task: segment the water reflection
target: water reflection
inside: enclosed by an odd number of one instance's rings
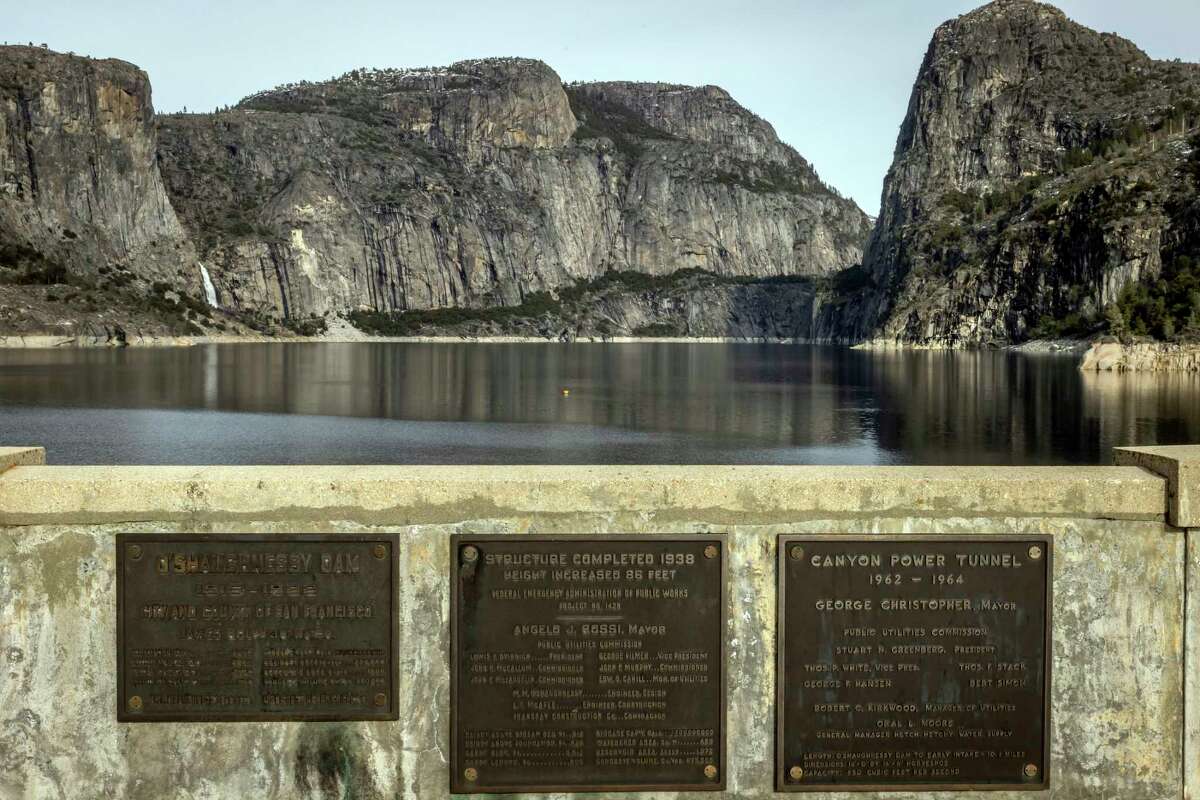
[[[1200,375],[1080,375],[1070,358],[991,352],[867,352],[825,347],[739,344],[653,344],[571,345],[366,343],[214,346],[174,349],[0,351],[0,441],[46,443],[55,462],[238,463],[260,462],[477,463],[533,462],[828,463],[1107,463],[1112,445],[1200,442]],[[236,413],[147,413],[147,409]],[[95,409],[87,415],[63,409]]]

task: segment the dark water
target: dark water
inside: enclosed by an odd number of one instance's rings
[[[1113,445],[1200,443],[1200,375],[1081,375],[1073,358],[993,352],[866,352],[827,347],[743,344],[369,344],[233,345],[170,349],[88,350],[0,350],[0,444],[43,444],[52,463],[242,464],[249,463],[492,463],[1109,464]]]

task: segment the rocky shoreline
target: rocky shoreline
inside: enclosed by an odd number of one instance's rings
[[[23,335],[0,335],[0,349],[61,349],[119,347],[186,347],[207,345],[324,343],[329,344],[362,343],[390,343],[565,344],[683,343],[694,344],[750,343],[771,344],[836,344],[807,339],[770,337],[666,336],[582,336],[568,339],[540,336],[501,335],[480,336],[458,335],[372,336],[347,325],[318,336],[217,335],[207,336],[153,336],[133,337],[122,343],[99,336]],[[1200,343],[1141,342],[1125,344],[1114,341],[1059,340],[1035,340],[1003,349],[1028,355],[1079,356],[1079,370],[1087,372],[1144,372],[1163,371],[1200,372]],[[962,350],[957,348],[914,345],[891,341],[875,341],[852,346],[864,350]]]
[[[149,336],[132,338],[123,343],[96,336],[14,335],[0,337],[0,349],[66,349],[144,347],[186,347],[206,345],[323,343],[328,344],[367,343],[463,343],[496,344],[530,343],[544,344],[703,343],[819,344],[803,339],[760,337],[712,337],[584,336],[568,339],[532,336],[499,335],[495,336],[376,336],[333,333],[317,336],[218,335],[210,336]]]
[[[1200,343],[1189,343],[1183,344],[1159,342],[1140,342],[1129,344],[1101,341],[1093,344],[1084,354],[1080,363],[1080,370],[1087,372],[1157,372],[1162,371],[1185,372],[1200,372]]]

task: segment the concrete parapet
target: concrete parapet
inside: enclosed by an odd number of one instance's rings
[[[508,519],[521,528],[565,529],[591,518],[619,519],[628,528],[701,520],[716,524],[765,524],[865,516],[994,517],[1021,516],[1164,520],[1167,481],[1134,467],[1011,467],[539,466],[301,466],[213,467],[35,467],[13,470],[0,481],[0,524],[174,520],[350,520],[372,524],[433,524],[475,519]]]
[[[45,450],[41,447],[0,447],[0,473],[14,466],[32,466],[45,464]]]
[[[1051,535],[1054,545],[1051,789],[1041,796],[1061,800],[1179,800],[1200,798],[1198,670],[1200,543],[1167,520],[1169,478],[1139,466],[1082,468],[680,467],[13,467],[0,475],[0,748],[0,797],[245,798],[448,798],[450,534],[727,532],[728,790],[704,797],[773,798],[775,538],[780,533],[882,534],[887,533]],[[120,723],[116,722],[115,535],[120,532],[399,533],[400,559],[397,603],[400,720],[393,722]],[[826,798],[939,796],[902,792],[815,795]],[[617,797],[675,800],[685,794],[661,792]],[[1016,800],[1023,792],[990,792],[993,800]]]
[[[1168,520],[1174,525],[1187,528],[1200,526],[1200,445],[1133,447],[1115,448],[1115,464],[1141,466],[1165,477],[1168,482]]]

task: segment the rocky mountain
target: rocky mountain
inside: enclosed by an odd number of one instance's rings
[[[222,306],[293,317],[319,316],[358,307],[391,312],[452,307],[516,306],[532,293],[557,290],[617,270],[657,275],[698,268],[723,276],[769,276],[828,273],[860,261],[869,221],[855,205],[824,186],[804,159],[778,140],[769,125],[736,104],[721,89],[645,84],[594,84],[566,88],[550,68],[536,60],[496,59],[462,62],[443,69],[357,71],[330,82],[290,86],[251,96],[227,113],[165,116],[161,121],[159,154],[169,194],[209,268]]]
[[[95,291],[99,282],[112,279],[117,301],[127,308],[120,317],[136,316],[141,297],[119,295],[120,287],[132,282],[135,273],[147,284],[154,282],[192,292],[199,284],[195,253],[164,189],[156,158],[156,122],[151,103],[147,74],[122,61],[82,59],[29,46],[0,47],[0,330],[19,330],[39,315],[31,312],[26,300],[45,308],[45,294],[31,285],[74,286],[76,290]],[[104,316],[104,310],[92,299],[81,303],[76,316]]]
[[[211,114],[154,115],[146,74],[123,62],[83,59],[29,47],[0,47],[0,331],[167,330],[177,333],[290,329],[310,333],[343,316],[371,332],[525,334],[557,338],[620,335],[754,336],[959,347],[1102,333],[1200,339],[1200,65],[1155,60],[1116,34],[1098,33],[1033,0],[998,0],[938,27],[918,72],[875,223],[830,187],[769,126],[718,88],[618,81],[565,85],[548,65],[525,59],[472,60],[442,68],[358,70],[328,81],[278,87]]]
[[[1103,328],[1102,316],[1134,285],[1152,283],[1200,253],[1196,125],[1200,124],[1200,65],[1153,60],[1127,40],[1075,24],[1056,8],[1029,0],[998,0],[941,26],[935,33],[918,74],[883,191],[881,210],[856,289],[824,334],[850,340],[878,340],[940,346],[967,346],[1094,331]]]
[[[26,254],[43,268],[86,271],[92,263],[137,263],[144,274],[178,279],[177,267],[191,255],[185,234],[166,195],[157,166],[155,124],[147,74],[122,61],[82,59],[30,47],[8,47],[0,61],[0,224],[4,230],[3,247]]]
[[[0,213],[0,327],[12,332],[108,325],[196,333],[229,327],[319,329],[326,317],[351,311],[391,313],[449,308],[507,308],[617,272],[661,276],[688,269],[735,280],[832,273],[860,261],[871,221],[856,206],[822,183],[807,161],[777,139],[772,128],[717,88],[609,82],[566,87],[548,65],[526,59],[488,59],[415,70],[356,70],[331,81],[288,85],[248,97],[234,108],[207,114],[154,115],[147,76],[129,64],[76,57],[32,47],[0,47],[1,158]]]

